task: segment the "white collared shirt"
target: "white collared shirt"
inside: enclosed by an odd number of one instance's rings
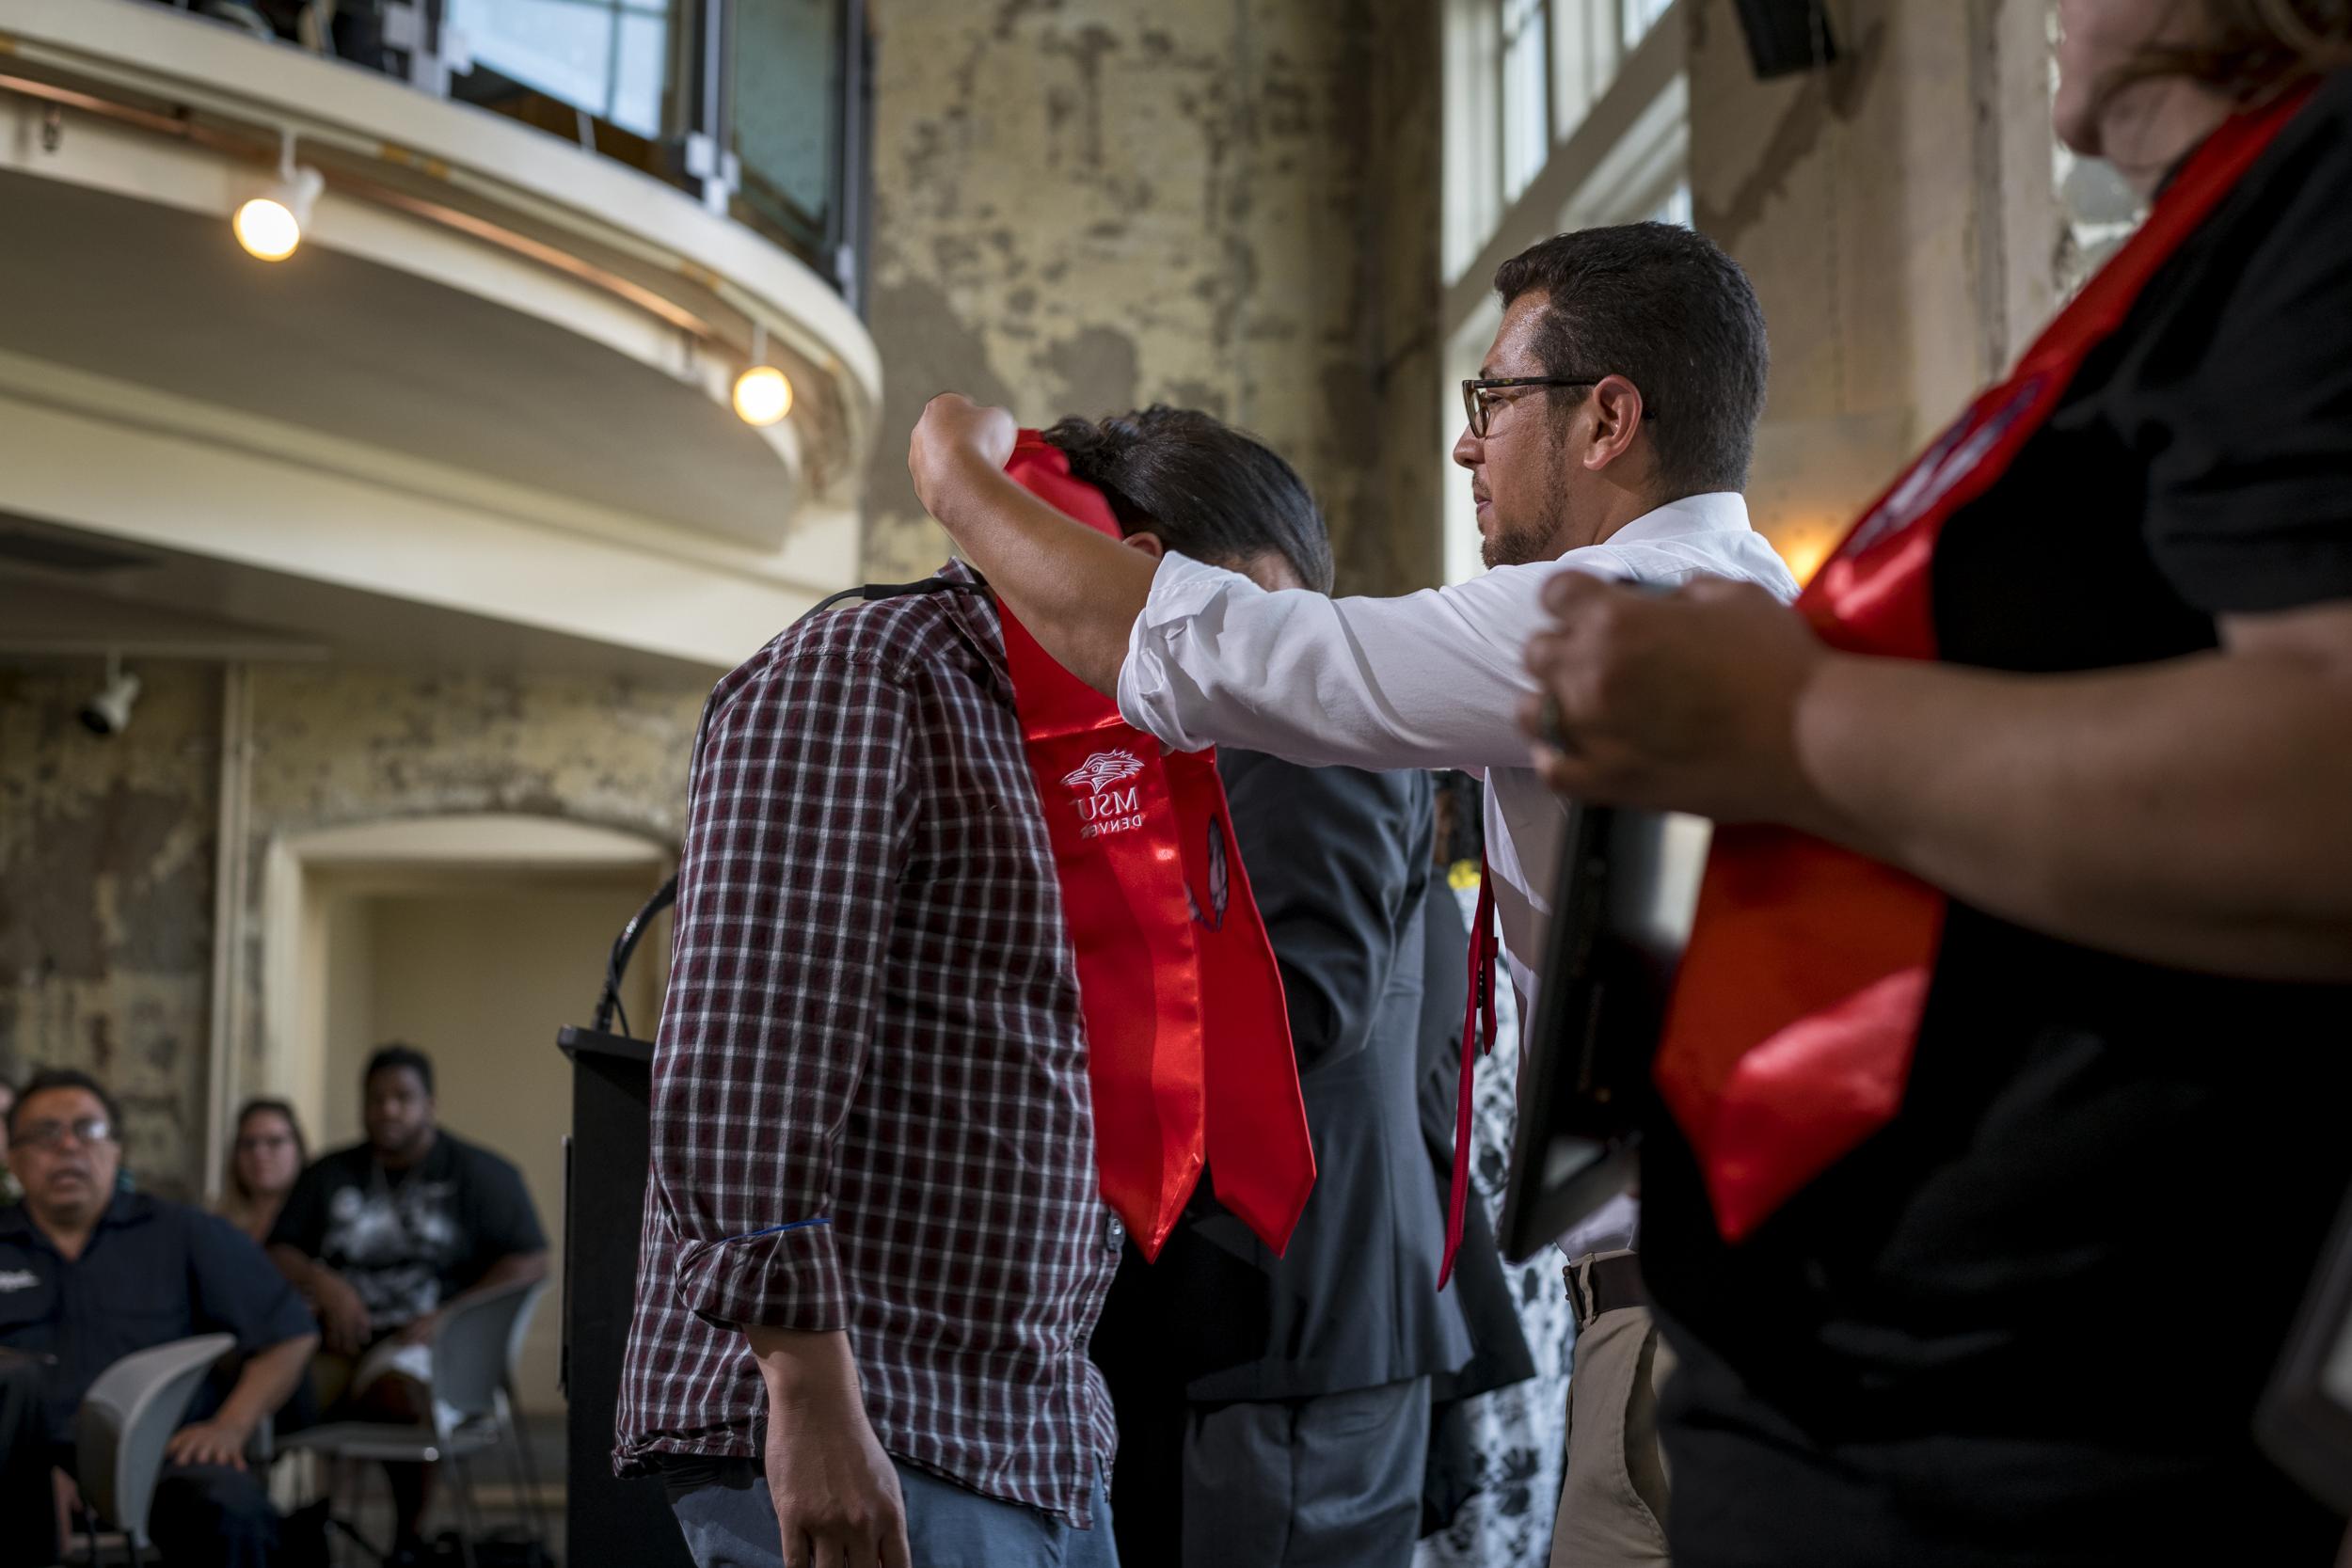
[[[1719,491],[1674,500],[1629,523],[1604,543],[1572,549],[1550,562],[1498,567],[1464,583],[1393,598],[1333,598],[1308,591],[1266,593],[1240,576],[1171,553],[1162,559],[1118,680],[1121,716],[1177,751],[1231,743],[1308,765],[1465,769],[1486,775],[1486,848],[1506,959],[1524,1008],[1533,1008],[1565,809],[1535,771],[1516,718],[1522,698],[1539,689],[1522,662],[1525,641],[1553,619],[1540,602],[1544,583],[1563,569],[1672,586],[1702,574],[1749,581],[1793,600],[1798,586],[1767,540],[1752,529],[1741,496]]]

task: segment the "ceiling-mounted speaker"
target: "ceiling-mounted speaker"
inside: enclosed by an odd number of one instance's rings
[[[1733,0],[1757,78],[1770,79],[1824,66],[1838,58],[1825,0]]]

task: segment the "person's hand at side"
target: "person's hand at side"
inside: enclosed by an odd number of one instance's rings
[[[1799,749],[1804,695],[1832,655],[1800,616],[1759,587],[1708,578],[1666,594],[1645,594],[1582,572],[1564,571],[1546,585],[1545,603],[1558,620],[1528,643],[1524,658],[1544,689],[1521,706],[1521,725],[1535,741],[1535,763],[1555,791],[1581,801],[1696,813],[1723,821],[1769,821],[1820,831],[1827,809],[1806,777]]]
[[[224,1415],[183,1427],[168,1439],[165,1454],[170,1462],[191,1465],[223,1465],[241,1470],[246,1468],[245,1451],[252,1433]]]
[[[769,1405],[764,1465],[787,1568],[911,1568],[903,1499],[896,1469],[877,1440],[866,1413],[847,1335],[755,1327],[744,1330],[763,1374]]]
[[[315,1264],[302,1284],[319,1323],[326,1348],[340,1355],[357,1355],[365,1345],[370,1328],[370,1313],[353,1286],[337,1273],[322,1264]]]
[[[953,534],[956,527],[955,495],[960,479],[970,474],[1000,471],[1010,459],[1019,431],[1016,420],[1004,408],[977,404],[961,395],[950,392],[932,397],[911,436],[909,470],[926,510]]]

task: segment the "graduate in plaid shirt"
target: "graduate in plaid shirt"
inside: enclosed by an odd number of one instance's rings
[[[1025,757],[993,601],[967,567],[947,567],[955,590],[836,609],[790,627],[717,686],[696,739],[671,977],[655,1062],[651,1172],[617,1429],[616,1471],[660,1473],[698,1564],[815,1568],[1084,1568],[1115,1563],[1105,1494],[1116,1428],[1087,1344],[1120,1255],[1121,1228],[1099,1198],[1076,972],[1044,822]],[[1284,589],[1311,579],[1329,546],[1311,496],[1279,456],[1204,414],[1160,407],[1098,423],[1068,420],[1046,435],[1105,494],[1136,548],[1178,550]],[[1184,515],[1146,515],[1129,494],[1182,496]]]

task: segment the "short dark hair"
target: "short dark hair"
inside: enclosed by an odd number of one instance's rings
[[[1065,419],[1041,434],[1069,458],[1073,476],[1104,492],[1124,534],[1151,531],[1174,550],[1213,564],[1232,566],[1268,551],[1279,552],[1308,587],[1327,594],[1334,581],[1333,557],[1325,521],[1306,483],[1292,467],[1260,441],[1201,411],[1158,405],[1097,420]]]
[[[36,1095],[57,1090],[79,1090],[87,1092],[98,1100],[118,1143],[121,1135],[121,1117],[119,1104],[114,1096],[94,1077],[76,1069],[44,1069],[37,1071],[18,1091],[7,1116],[8,1132],[13,1142],[24,1106]]]
[[[1622,374],[1643,393],[1665,498],[1744,488],[1766,390],[1769,356],[1764,316],[1752,286],[1740,265],[1705,235],[1677,225],[1645,222],[1567,232],[1538,243],[1500,265],[1493,281],[1506,308],[1525,294],[1541,292],[1548,300],[1534,345],[1546,374],[1563,377]]]
[[[363,1087],[381,1072],[395,1069],[405,1069],[415,1073],[428,1096],[435,1094],[433,1064],[422,1051],[404,1042],[394,1041],[379,1047],[369,1057],[362,1078]]]

